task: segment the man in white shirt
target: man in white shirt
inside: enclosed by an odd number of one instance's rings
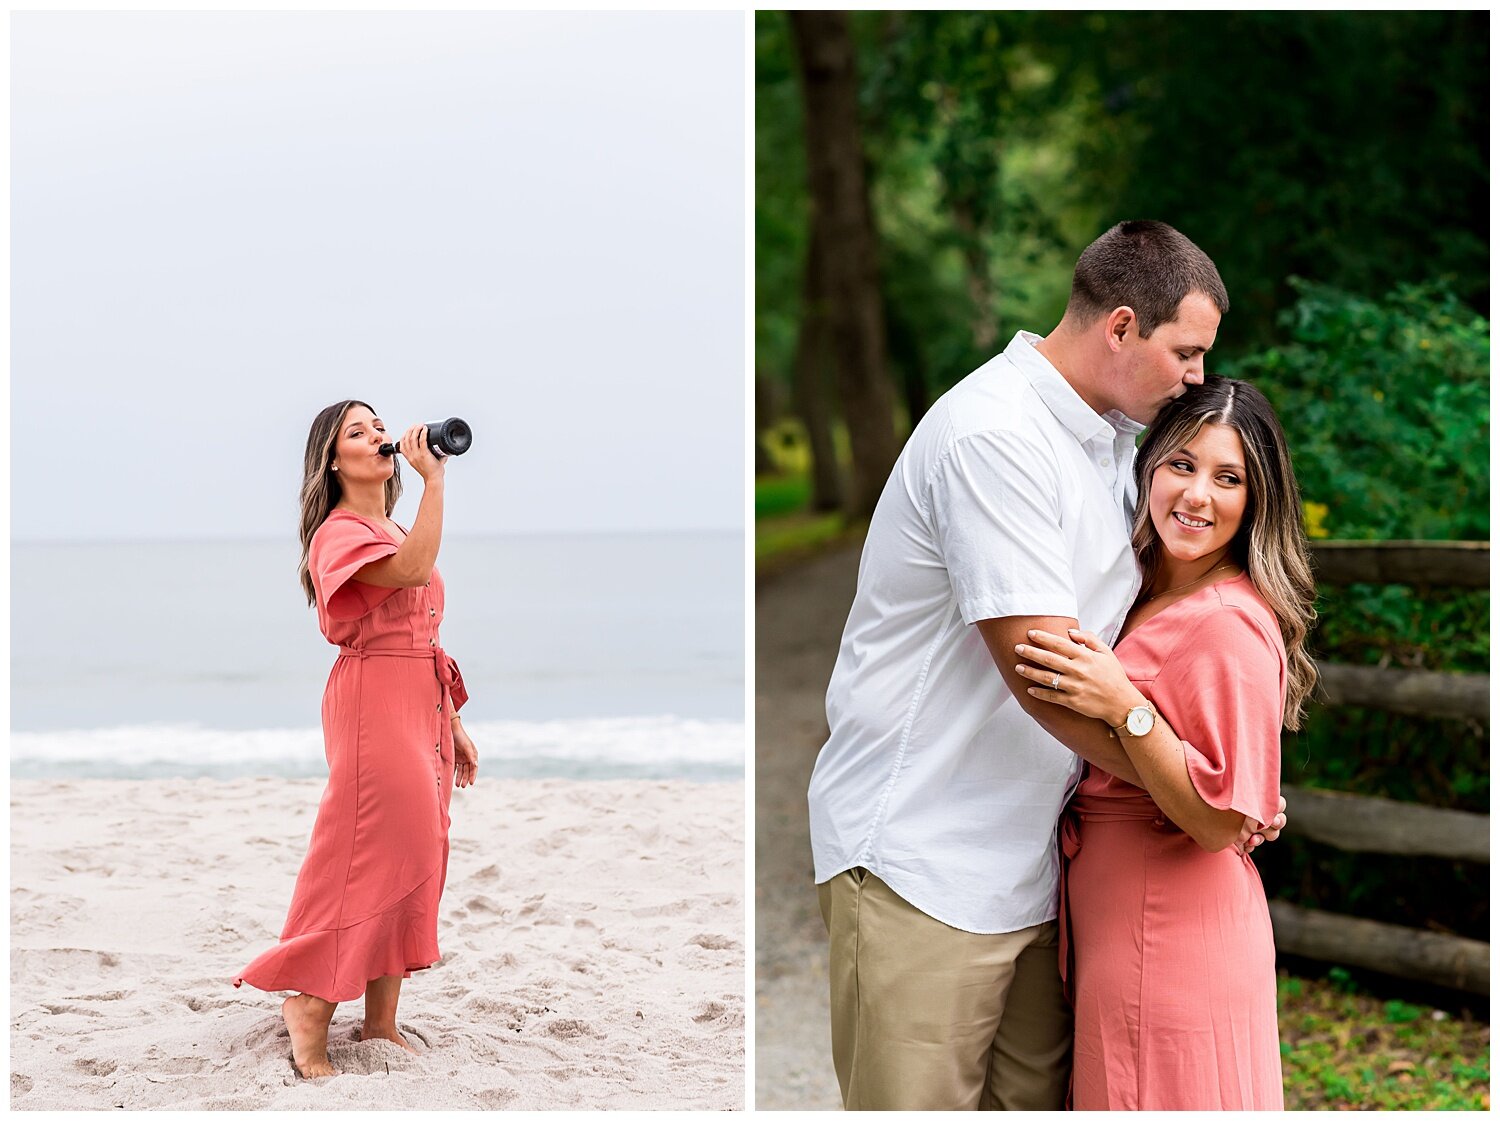
[[[879,499],[862,555],[857,589],[826,699],[830,737],[819,754],[809,791],[816,882],[829,933],[834,1058],[846,1109],[1063,1108],[1071,1060],[1072,1018],[1062,991],[1057,959],[1058,817],[1086,761],[1139,786],[1129,759],[1100,723],[1030,697],[1013,664],[1027,630],[1091,630],[1113,643],[1139,587],[1128,522],[1136,499],[1133,471],[1135,437],[1167,401],[1198,382],[1229,299],[1213,262],[1186,237],[1160,222],[1123,222],[1106,232],[1080,255],[1065,317],[1045,339],[1026,332],[938,400],[913,431]]]

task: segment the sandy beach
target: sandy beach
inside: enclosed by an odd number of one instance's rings
[[[443,961],[404,982],[398,1024],[419,1055],[382,1041],[359,1042],[360,1004],[341,1005],[333,1020],[329,1056],[344,1075],[310,1082],[295,1075],[278,996],[230,984],[235,971],[277,939],[323,785],[320,780],[24,780],[11,783],[11,1105],[18,1109],[439,1109],[736,1109],[744,1104],[744,787],[738,783],[486,779],[454,796],[451,858],[439,929]]]

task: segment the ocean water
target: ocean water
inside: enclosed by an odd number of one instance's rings
[[[326,773],[320,724],[321,695],[337,650],[324,640],[297,581],[298,543],[285,541],[19,544],[12,548],[12,775],[18,777],[314,776]],[[461,667],[470,696],[464,724],[481,752],[481,775],[527,777],[740,779],[744,771],[743,544],[738,534],[445,538],[439,562],[448,593],[441,642]]]

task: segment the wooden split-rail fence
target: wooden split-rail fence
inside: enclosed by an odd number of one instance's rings
[[[1489,944],[1483,941],[1310,909],[1275,899],[1270,905],[1277,947],[1283,952],[1477,993],[1489,993]],[[1489,815],[1310,788],[1284,788],[1289,822],[1287,833],[1349,851],[1489,862]],[[1382,542],[1315,542],[1313,548],[1316,577],[1323,584],[1400,584],[1421,587],[1489,588],[1489,542],[1386,541]],[[1320,685],[1313,698],[1322,704],[1370,707],[1408,715],[1464,718],[1489,723],[1489,675],[1450,673],[1319,663]]]

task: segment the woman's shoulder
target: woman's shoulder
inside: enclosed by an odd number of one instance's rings
[[[354,544],[380,539],[381,535],[376,525],[359,514],[339,508],[332,509],[313,533],[310,547],[314,550],[342,544]]]
[[[1212,585],[1205,596],[1197,597],[1200,614],[1195,630],[1202,641],[1209,642],[1238,641],[1242,643],[1257,641],[1285,659],[1285,648],[1277,618],[1248,575],[1243,572],[1239,576]]]

